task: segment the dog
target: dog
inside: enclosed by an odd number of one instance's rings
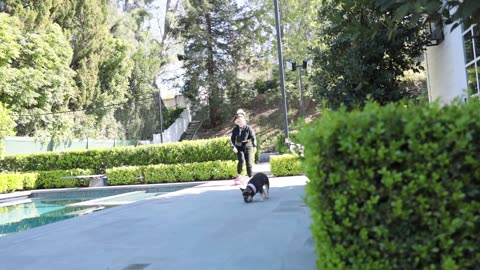
[[[242,192],[243,198],[245,202],[245,203],[249,203],[253,201],[253,197],[259,192],[262,196],[262,201],[269,198],[269,179],[267,175],[263,173],[257,173],[249,180],[247,185],[245,189],[241,188],[240,189]]]

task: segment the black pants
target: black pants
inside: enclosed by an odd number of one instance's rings
[[[252,147],[251,145],[247,145],[245,146],[236,146],[237,150],[238,150],[237,155],[238,158],[237,171],[238,174],[241,174],[243,167],[244,164],[246,160],[246,163],[247,173],[249,177],[252,177],[252,157],[253,159],[252,153],[253,155]]]

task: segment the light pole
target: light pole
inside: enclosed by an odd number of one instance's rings
[[[162,101],[160,88],[157,89],[159,89],[158,93],[159,99],[159,104],[160,120],[160,135],[161,143],[163,143],[163,120],[162,105]]]
[[[158,85],[156,80],[158,76],[159,75],[156,75],[154,81],[154,85],[158,90],[159,108],[160,126],[160,135],[161,143],[163,143],[163,119],[162,106],[161,89]]]
[[[287,107],[285,91],[284,72],[283,61],[282,46],[281,42],[280,21],[278,0],[274,0],[275,15],[276,27],[277,45],[278,51],[278,56],[280,76],[281,89],[282,93],[282,104],[283,116],[285,139],[285,143],[289,148],[290,141],[289,139],[288,124]]]
[[[287,60],[287,68],[291,71],[293,71],[298,70],[299,82],[299,86],[301,94],[300,101],[302,117],[305,119],[305,111],[304,94],[302,82],[302,75],[301,70],[304,69],[308,71],[308,67],[310,67],[312,63],[312,59],[308,58],[309,59],[304,59],[302,64],[301,66],[296,64],[297,63],[291,60]]]

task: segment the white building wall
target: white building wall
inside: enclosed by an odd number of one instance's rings
[[[457,27],[455,30],[451,31],[451,26],[449,25],[444,28],[444,33],[445,39],[440,45],[428,47],[426,52],[428,89],[430,102],[438,100],[442,104],[450,103],[454,98],[459,97],[464,101],[467,96],[467,78],[465,68],[465,60],[461,26]]]
[[[183,108],[187,107],[187,102],[186,104],[185,96],[181,95],[176,95],[175,97],[168,99],[163,99],[163,104],[164,104],[166,108],[172,108],[179,107]]]
[[[162,133],[163,139],[163,143],[174,142],[178,142],[181,137],[188,127],[188,125],[191,121],[192,117],[189,109],[187,107],[181,114],[179,118],[167,129]],[[160,144],[161,142],[161,138],[160,134],[153,134],[153,138],[152,143],[155,144]]]

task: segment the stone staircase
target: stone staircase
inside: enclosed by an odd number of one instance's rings
[[[195,138],[194,137],[195,135],[202,123],[202,121],[194,120],[192,120],[189,124],[186,131],[183,133],[179,141],[187,140],[191,140]]]

